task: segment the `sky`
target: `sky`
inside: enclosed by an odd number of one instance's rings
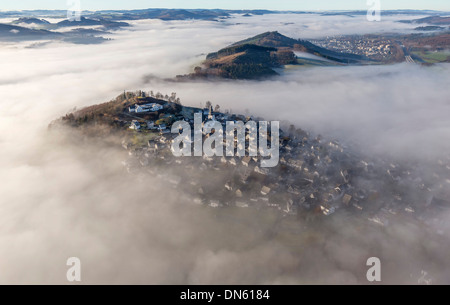
[[[260,9],[283,10],[355,10],[366,9],[368,6],[365,0],[319,0],[315,1],[299,0],[248,0],[244,1],[238,0],[174,0],[130,0],[126,1],[116,0],[80,0],[82,9],[87,10],[126,9],[165,8],[204,8],[211,9],[215,8],[234,9]],[[386,10],[395,9],[417,9],[440,10],[450,11],[450,2],[447,0],[430,0],[426,1],[422,0],[381,0],[381,8]],[[73,0],[22,0],[18,1],[0,0],[0,10],[18,10],[41,9],[66,9]]]

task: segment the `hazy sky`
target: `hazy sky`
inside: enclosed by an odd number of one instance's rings
[[[168,8],[215,8],[238,9],[261,9],[284,10],[338,10],[363,9],[367,8],[366,0],[320,0],[316,1],[298,0],[248,0],[244,1],[238,0],[177,0],[130,0],[126,1],[114,0],[81,0],[82,9],[89,10],[116,9]],[[50,9],[64,9],[68,7],[67,2],[71,2],[71,0],[22,0],[18,1],[0,0],[0,10]],[[430,0],[426,1],[422,0],[381,0],[382,9],[421,9],[450,10],[450,2],[447,0]]]

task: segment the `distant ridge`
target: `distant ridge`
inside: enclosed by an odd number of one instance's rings
[[[34,18],[30,17],[22,17],[12,22],[12,24],[33,24],[44,25],[48,25],[51,23],[43,19]]]

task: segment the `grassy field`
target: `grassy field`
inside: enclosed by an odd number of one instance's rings
[[[337,66],[344,65],[339,63],[330,61],[325,61],[313,59],[305,58],[297,58],[297,62],[299,65],[306,66]]]
[[[414,52],[413,54],[421,58],[427,63],[432,63],[449,62],[450,60],[450,51],[445,51],[447,52]]]
[[[324,61],[312,59],[304,58],[297,58],[297,65],[286,65],[283,67],[287,70],[290,70],[302,68],[313,67],[318,67],[337,66],[343,66],[344,64],[337,63],[329,61]]]

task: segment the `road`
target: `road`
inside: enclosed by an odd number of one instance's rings
[[[412,58],[410,55],[407,55],[405,56],[406,62],[411,63],[416,63]]]
[[[412,63],[414,64],[417,63],[413,60],[404,44],[402,42],[398,41],[396,42],[399,44],[403,51],[405,56],[405,59],[407,63]]]

